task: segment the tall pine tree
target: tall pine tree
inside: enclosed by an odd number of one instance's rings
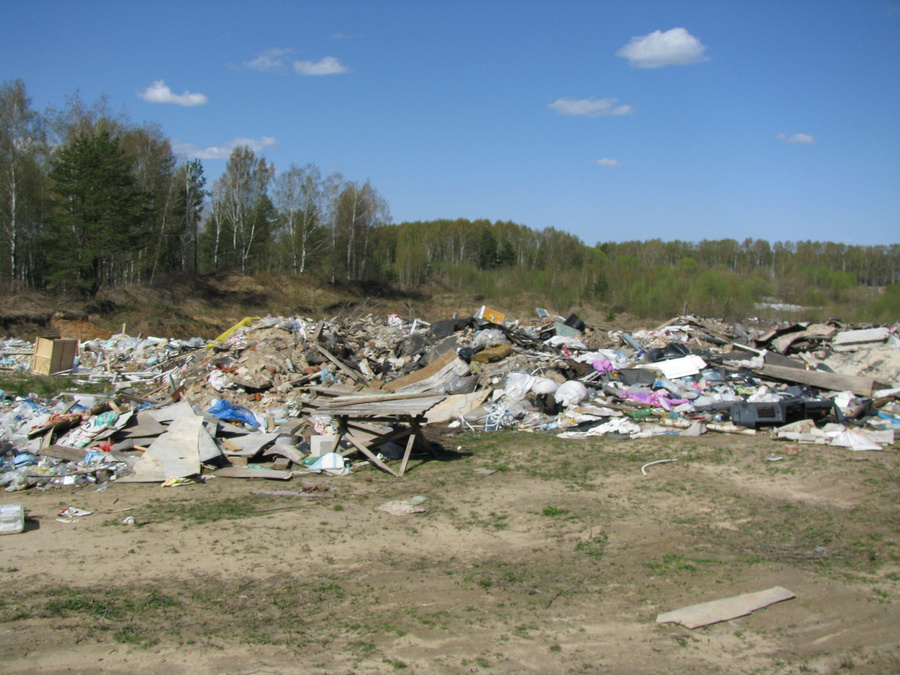
[[[116,281],[116,275],[133,263],[132,256],[140,247],[146,234],[142,227],[147,219],[148,196],[138,189],[131,171],[133,160],[121,150],[117,139],[103,131],[92,137],[82,133],[69,145],[61,149],[51,171],[53,211],[50,221],[50,241],[46,253],[50,268],[48,276],[78,291],[95,295],[103,283]]]

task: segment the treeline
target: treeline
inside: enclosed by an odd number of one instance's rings
[[[651,240],[597,244],[607,257],[610,288],[609,302],[642,315],[654,314],[652,308],[675,310],[682,306],[689,311],[707,315],[739,317],[771,309],[770,305],[786,304],[805,308],[793,310],[792,314],[817,319],[840,316],[849,320],[892,322],[900,321],[900,244],[869,246],[846,245],[829,242],[770,242],[749,238],[740,243],[730,239],[693,242]]]
[[[0,289],[37,288],[95,294],[101,287],[154,282],[174,273],[202,274],[221,271],[310,273],[334,283],[374,278],[383,272],[383,258],[374,250],[376,230],[391,221],[387,204],[369,182],[357,183],[336,174],[322,177],[315,165],[277,169],[245,145],[233,149],[223,174],[209,184],[200,160],[178,160],[161,128],[152,124],[135,125],[124,116],[111,113],[104,99],[88,106],[75,94],[62,109],[35,112],[21,79],[0,86]]]
[[[359,184],[338,174],[323,176],[314,164],[277,168],[245,145],[233,148],[222,175],[209,182],[199,160],[179,160],[159,126],[136,123],[110,112],[104,99],[87,106],[75,95],[60,109],[33,111],[23,83],[18,80],[0,87],[0,291],[30,288],[96,294],[101,287],[157,282],[173,274],[204,274],[232,270],[247,274],[264,272],[298,277],[309,283],[386,282],[413,289],[431,283],[509,304],[528,295],[549,299],[560,312],[575,305],[591,304],[644,316],[669,316],[687,311],[709,316],[745,317],[777,302],[804,306],[810,319],[831,316],[892,322],[900,319],[900,245],[861,246],[816,242],[769,242],[752,239],[691,242],[651,240],[586,245],[577,237],[555,228],[536,230],[515,223],[457,219],[392,224],[388,204],[368,181]]]
[[[412,287],[429,281],[481,294],[500,302],[528,293],[554,300],[560,309],[586,303],[609,308],[612,313],[627,311],[640,316],[669,316],[686,313],[737,318],[757,314],[778,314],[779,306],[794,305],[789,314],[794,318],[821,319],[840,316],[848,320],[897,322],[900,316],[900,244],[881,246],[856,246],[823,242],[769,242],[747,238],[741,243],[731,239],[690,242],[657,240],[601,243],[589,248],[576,237],[552,228],[537,231],[509,222],[441,220],[384,227],[391,279]]]

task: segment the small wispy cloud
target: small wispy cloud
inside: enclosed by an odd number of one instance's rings
[[[633,37],[629,43],[616,52],[617,56],[627,58],[633,67],[646,68],[656,68],[671,65],[688,65],[710,60],[704,54],[707,47],[684,28],[674,28],[664,32],[658,30],[644,36]]]
[[[194,144],[181,142],[175,139],[170,139],[173,150],[177,155],[188,158],[212,160],[217,159],[228,159],[235,147],[242,146],[247,146],[256,153],[261,152],[267,148],[279,146],[277,142],[273,137],[264,137],[253,139],[242,137],[238,137],[227,142],[220,146],[214,146],[202,148]]]
[[[585,99],[561,98],[547,106],[559,115],[595,118],[603,116],[617,116],[634,114],[635,109],[632,105],[619,105],[617,98],[605,98],[599,99],[593,98]]]
[[[284,57],[292,51],[289,49],[268,49],[263,51],[254,59],[241,64],[241,69],[248,70],[254,70],[262,72],[277,72],[287,70],[287,63]]]
[[[300,60],[294,61],[293,66],[296,73],[305,76],[321,76],[348,73],[349,69],[341,63],[337,58],[328,56],[316,62],[307,60]]]
[[[802,133],[797,133],[792,135],[788,135],[783,133],[778,133],[777,140],[785,143],[802,144],[813,144],[815,141],[814,137],[808,134]]]
[[[600,159],[592,160],[591,163],[597,166],[611,168],[619,168],[624,166],[623,162],[610,158],[602,158]]]
[[[171,104],[189,107],[203,105],[207,103],[208,99],[205,95],[198,93],[190,93],[186,91],[180,95],[175,95],[162,79],[154,82],[142,92],[137,93],[138,97],[150,103]]]

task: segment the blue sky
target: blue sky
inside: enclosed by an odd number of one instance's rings
[[[5,0],[0,45],[0,82],[22,78],[37,110],[62,106],[75,91],[89,104],[105,94],[112,110],[125,112],[133,122],[157,122],[183,156],[201,157],[209,181],[219,178],[234,144],[249,144],[280,170],[313,162],[325,175],[339,171],[347,180],[371,182],[389,204],[394,222],[451,218],[507,220],[538,229],[553,227],[575,234],[587,244],[638,239],[687,240],[754,237],[775,241],[819,240],[871,245],[900,242],[900,0],[516,1],[394,2],[390,1],[322,2],[15,1]]]

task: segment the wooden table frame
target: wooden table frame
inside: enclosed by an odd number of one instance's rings
[[[344,438],[377,467],[397,477],[404,476],[413,448],[417,445],[437,456],[422,430],[426,411],[444,399],[444,395],[397,394],[363,397],[343,397],[329,401],[317,409],[315,413],[329,415],[337,421],[337,435],[335,446]],[[406,446],[398,474],[378,458],[371,448],[405,438]],[[393,425],[402,424],[407,426],[384,433],[366,426],[367,422]],[[368,432],[376,437],[367,444],[353,434],[354,430]]]
[[[395,476],[400,477],[404,475],[413,449],[418,442],[421,448],[429,450],[433,456],[437,455],[422,431],[421,425],[424,420],[424,416],[403,415],[384,417],[332,414],[337,421],[338,431],[336,445],[344,438],[371,461],[377,467]],[[398,474],[378,458],[375,453],[353,434],[353,429],[358,429],[371,433],[376,433],[375,440],[369,441],[368,446],[378,446],[401,439],[406,438],[406,446]],[[363,419],[367,422],[391,424],[403,423],[409,426],[405,428],[393,429],[387,434],[378,434],[371,429],[360,423]]]

